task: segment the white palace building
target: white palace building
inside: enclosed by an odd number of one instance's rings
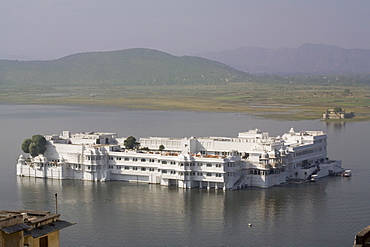
[[[292,127],[287,133],[276,137],[270,137],[268,133],[257,129],[239,133],[238,137],[206,137],[172,138],[155,137],[139,138],[140,149],[136,150],[125,149],[123,143],[126,138],[119,138],[115,133],[99,133],[93,132],[72,134],[68,131],[64,131],[61,135],[46,135],[47,144],[46,152],[42,155],[26,158],[23,154],[19,157],[17,165],[17,175],[24,176],[57,179],[74,179],[98,181],[118,180],[151,183],[165,185],[173,185],[183,188],[192,188],[237,189],[247,186],[269,187],[286,183],[290,181],[307,180],[313,175],[321,177],[342,172],[341,161],[327,159],[327,135],[321,131],[305,131],[295,132]],[[164,145],[164,150],[159,151],[159,145]]]

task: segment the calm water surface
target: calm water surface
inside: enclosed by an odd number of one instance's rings
[[[58,193],[59,211],[64,219],[78,223],[61,231],[61,246],[243,246],[352,246],[354,235],[360,230],[370,224],[370,126],[369,122],[327,125],[319,121],[277,121],[258,119],[244,114],[143,111],[117,110],[110,108],[83,108],[73,107],[0,105],[0,131],[2,139],[0,143],[1,160],[0,181],[0,209],[31,209],[55,211],[54,193]],[[345,168],[352,169],[354,175],[350,178],[324,178],[315,183],[270,188],[266,189],[252,188],[236,191],[210,191],[198,189],[186,190],[155,185],[119,182],[60,181],[17,177],[15,173],[16,158],[21,154],[20,145],[23,140],[37,133],[45,134],[58,133],[66,129],[73,132],[84,131],[104,131],[115,132],[122,136],[134,135],[138,138],[146,136],[236,136],[238,132],[256,128],[267,131],[272,135],[280,135],[289,130],[293,125],[296,130],[323,130],[328,133],[329,139],[328,153],[330,158],[341,159]],[[253,226],[247,227],[250,222]]]

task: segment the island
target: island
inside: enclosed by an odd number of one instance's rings
[[[352,118],[356,115],[355,114],[354,112],[345,113],[347,112],[343,109],[339,107],[335,107],[337,108],[327,109],[326,111],[323,115],[323,119],[343,119]]]

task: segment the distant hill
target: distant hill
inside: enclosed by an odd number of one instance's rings
[[[67,56],[56,60],[48,61],[22,61],[0,60],[0,85],[29,85],[33,84],[52,85],[107,85],[144,84],[168,84],[191,83],[202,83],[213,84],[224,83],[230,81],[245,81],[249,75],[245,72],[239,71],[219,62],[211,61],[204,58],[187,56],[179,57],[155,50],[139,48],[106,52],[95,52],[83,53]]]
[[[315,44],[304,44],[296,49],[291,48],[269,49],[254,47],[242,47],[238,49],[220,51],[218,52],[210,52],[199,54],[199,56],[224,63],[234,68],[248,73],[257,74],[278,74],[282,75],[303,74],[330,74],[337,73],[341,74],[348,73],[370,73],[370,50],[362,49],[347,49],[331,45]]]

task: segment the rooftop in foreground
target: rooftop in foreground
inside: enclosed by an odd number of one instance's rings
[[[51,213],[47,211],[29,210],[18,210],[14,211],[2,210],[0,213],[0,247],[5,246],[59,246],[59,231],[74,224],[67,221],[61,220],[59,218],[60,214]]]

